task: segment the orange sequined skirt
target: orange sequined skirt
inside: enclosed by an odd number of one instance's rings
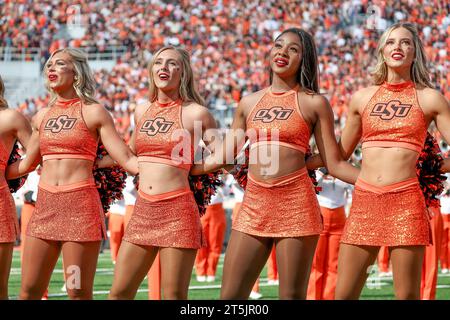
[[[240,209],[237,213],[233,220],[233,229],[245,233],[262,237],[297,237],[320,234],[323,229],[323,225],[319,206],[313,185],[307,173],[306,167],[287,175],[278,178],[272,183],[265,183],[255,180],[249,172],[247,185],[243,201]]]
[[[26,235],[42,239],[58,241],[74,241],[78,242],[99,241],[106,238],[106,231],[104,215],[100,197],[93,178],[85,181],[63,186],[53,186],[40,182],[38,192],[35,210],[31,217]]]
[[[346,223],[341,241],[343,243],[359,245],[384,246],[427,245],[431,243],[431,238],[429,218],[423,195],[417,178],[412,178],[399,183],[381,187],[371,185],[359,178],[356,182],[352,205],[349,216]]]
[[[206,246],[197,205],[191,190],[188,188],[156,195],[149,195],[139,190],[134,210],[125,232],[123,240],[138,245],[161,247],[189,248],[196,249]]]
[[[16,209],[14,201],[9,189],[8,185],[6,183],[2,186],[0,186],[0,243],[8,243],[15,242],[19,233],[19,228]]]

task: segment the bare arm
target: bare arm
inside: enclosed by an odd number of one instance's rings
[[[331,107],[326,99],[322,96],[317,95],[312,98],[314,100],[313,106],[317,113],[317,124],[316,122],[314,133],[317,145],[322,159],[330,174],[348,183],[354,184],[359,174],[359,170],[344,160],[340,150],[336,141],[336,138],[334,134],[334,126],[333,113]]]
[[[446,142],[450,142],[450,107],[449,103],[444,96],[437,91],[432,89],[425,89],[429,92],[426,95],[426,100],[421,104],[424,106],[430,106],[430,110],[432,107],[433,113],[433,119],[439,132],[441,133]],[[446,158],[441,169],[445,172],[450,172],[450,158]]]
[[[361,137],[362,131],[362,125],[360,111],[360,107],[366,103],[367,103],[365,95],[368,93],[362,90],[355,93],[350,102],[349,107],[349,111],[347,115],[346,123],[339,141],[339,149],[344,160],[348,160],[351,156],[359,141]],[[316,154],[306,160],[306,165],[308,169],[315,169],[324,166],[324,162],[320,154]]]
[[[213,145],[210,155],[205,159],[203,163],[195,164],[192,168],[190,173],[193,175],[197,175],[216,171],[225,167],[229,170],[233,167],[234,160],[245,140],[246,119],[245,110],[249,101],[244,97],[239,104],[234,116],[233,122],[230,130],[227,131],[222,139]]]
[[[109,113],[103,106],[97,105],[86,106],[86,113],[87,117],[85,119],[94,125],[97,129],[101,140],[112,159],[116,160],[120,166],[135,176],[138,172],[138,167],[137,158],[122,139],[116,130],[112,116]]]
[[[360,112],[361,105],[365,105],[366,101],[365,102],[362,96],[365,93],[359,90],[352,98],[350,102],[349,107],[348,117],[339,142],[339,148],[342,156],[344,160],[348,160],[351,156],[361,138],[362,132],[362,122]]]
[[[19,112],[14,110],[15,115],[13,120],[12,118],[15,127],[14,130],[14,134],[17,139],[23,147],[26,151],[27,150],[28,144],[32,133],[32,129],[31,125],[27,119],[20,113]]]
[[[320,154],[314,154],[306,160],[306,166],[308,170],[314,170],[316,169],[324,166],[324,164]]]
[[[217,122],[209,111],[204,107],[198,105],[198,110],[194,114],[194,116],[190,116],[188,121],[197,123],[196,127],[197,131],[199,128],[198,123],[201,123],[201,131],[202,135],[198,141],[194,141],[194,149],[196,149],[200,146],[201,148],[200,153],[197,151],[194,157],[194,164],[196,163],[201,164],[207,157],[211,156],[212,152],[217,146],[221,144],[222,140],[222,135],[220,131],[217,127]]]
[[[441,169],[444,172],[450,172],[450,158],[445,158],[442,166]]]
[[[95,162],[97,168],[104,168],[116,166],[118,163],[109,155],[108,155],[99,160],[96,160],[96,164]],[[136,110],[135,115],[134,113],[135,122],[136,126],[137,126],[141,117],[143,113],[144,108],[148,107],[148,105],[140,105]],[[134,130],[131,136],[129,141],[128,146],[133,153],[134,154],[136,154],[135,146],[136,134],[136,130]]]
[[[106,168],[115,166],[117,163],[110,155],[106,155],[101,159],[97,159],[95,162],[95,167],[98,168]]]
[[[17,139],[26,149],[26,156],[6,168],[6,179],[14,179],[27,174],[35,169],[41,161],[39,141],[39,127],[44,115],[48,109],[46,108],[39,111],[32,119],[31,127],[25,118],[21,115],[16,117],[17,123],[15,124],[16,128]]]

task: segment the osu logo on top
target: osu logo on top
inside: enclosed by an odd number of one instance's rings
[[[392,100],[387,103],[378,103],[374,106],[370,116],[379,116],[383,120],[390,120],[395,117],[406,117],[410,110],[412,105],[403,104],[397,100]]]
[[[164,118],[158,117],[157,118],[148,120],[145,121],[142,126],[140,130],[142,132],[144,132],[148,134],[146,135],[152,136],[156,135],[158,133],[167,133],[170,129],[173,124],[173,122],[167,121],[166,122]]]
[[[290,116],[291,115],[293,110],[291,109],[284,109],[280,106],[276,106],[269,109],[261,109],[257,111],[253,119],[253,121],[257,121],[259,120],[265,123],[269,123],[275,120],[287,120]]]
[[[68,130],[72,129],[77,119],[78,118],[70,118],[66,115],[62,115],[56,118],[50,118],[45,125],[44,131],[45,130],[49,130],[53,133],[57,133],[61,131],[62,130]]]

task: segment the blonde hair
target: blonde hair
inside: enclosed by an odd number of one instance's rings
[[[165,46],[157,51],[152,58],[148,65],[149,79],[149,100],[152,102],[156,101],[157,99],[158,90],[152,75],[152,69],[158,56],[164,51],[169,50],[175,50],[179,54],[182,66],[182,72],[180,85],[179,90],[179,95],[183,101],[191,102],[195,102],[200,105],[204,105],[204,99],[200,95],[196,89],[194,85],[194,77],[193,72],[190,61],[190,56],[188,51],[182,48],[178,48],[173,46]]]
[[[44,72],[45,78],[45,85],[48,91],[51,95],[50,102],[49,104],[53,103],[56,99],[56,93],[50,88],[47,75],[47,65],[54,55],[61,52],[69,54],[71,58],[75,73],[73,85],[78,97],[85,103],[100,103],[95,97],[96,93],[96,85],[93,74],[88,64],[87,54],[83,50],[75,48],[65,48],[54,51],[45,64]]]
[[[0,75],[0,108],[7,108],[8,106],[6,99],[4,97],[5,87],[2,79]]]
[[[387,80],[388,73],[388,69],[383,56],[383,51],[390,33],[394,30],[400,28],[406,28],[412,35],[415,48],[415,57],[410,72],[410,76],[413,82],[427,87],[434,88],[430,81],[430,72],[427,66],[427,61],[426,56],[422,42],[419,36],[418,31],[415,25],[410,23],[395,23],[383,33],[378,43],[377,50],[377,62],[371,74],[376,85],[380,85]]]

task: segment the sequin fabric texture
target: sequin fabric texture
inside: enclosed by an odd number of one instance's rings
[[[15,204],[7,184],[6,183],[0,187],[0,243],[6,243],[15,242],[19,233],[19,228]]]
[[[7,243],[14,242],[19,232],[16,210],[15,204],[10,192],[8,186],[4,177],[5,173],[4,171],[7,164],[9,158],[9,154],[5,147],[3,142],[0,140],[0,174],[3,175],[0,188],[0,243]]]
[[[388,186],[378,187],[365,182],[360,179],[356,182],[352,205],[341,242],[351,244],[381,246],[416,245],[426,245],[430,243],[429,222],[424,198],[418,180],[414,178]],[[417,101],[417,96],[414,82],[409,81],[398,84],[382,84],[364,109],[362,116],[362,136],[363,148],[368,145],[377,146],[394,147],[396,146],[414,150],[419,152],[423,147],[427,132],[427,128],[424,114]]]
[[[419,183],[417,179],[415,184],[405,183],[403,187],[398,187],[390,191],[388,186],[382,187],[383,189],[378,192],[362,187],[356,182],[352,205],[349,216],[347,220],[341,242],[351,244],[360,245],[383,246],[416,245],[427,245],[431,243],[430,225],[424,199]]]
[[[193,149],[190,134],[183,127],[181,118],[182,106],[181,100],[179,100],[167,105],[163,105],[156,102],[152,103],[139,121],[137,128],[135,145],[136,147],[136,152],[139,157],[151,157],[163,159],[191,166],[193,157]]]
[[[279,182],[271,185],[259,182],[250,176],[248,181],[246,190],[242,204],[240,209],[233,220],[233,229],[245,233],[265,237],[295,237],[319,234],[323,231],[323,226],[319,206],[312,182],[307,173],[305,168],[286,177]]]
[[[427,132],[427,126],[424,114],[417,101],[417,96],[414,83],[410,82],[406,82],[397,85],[384,83],[373,96],[363,111],[362,116],[362,138],[363,148],[367,142],[385,142],[402,143],[407,145],[411,145],[410,149],[414,149],[419,152],[423,148]]]
[[[7,165],[10,153],[9,155],[9,153],[5,147],[3,141],[0,141],[0,171],[4,171]],[[3,173],[4,176],[4,172],[0,172]]]
[[[98,192],[93,181],[91,185],[71,190],[54,192],[44,189],[40,184],[38,192],[36,207],[28,226],[27,235],[38,238],[59,241],[99,241],[106,238],[106,230],[103,210]]]
[[[54,105],[47,111],[42,121],[40,128],[40,150],[42,156],[62,154],[60,155],[83,155],[88,157],[89,159],[94,160],[96,156],[97,142],[87,127],[82,116],[82,102],[79,98],[66,101],[56,101]]]
[[[124,240],[133,244],[162,247],[190,248],[197,249],[206,246],[205,239],[202,232],[202,228],[198,211],[197,205],[193,196],[192,192],[184,192],[178,196],[167,199],[162,199],[155,201],[150,201],[146,199],[140,194],[138,195],[134,210],[124,236]]]
[[[277,130],[279,134],[278,141],[295,146],[303,150],[307,150],[309,143],[310,133],[309,129],[300,112],[298,104],[297,90],[291,90],[281,94],[274,94],[269,89],[255,106],[249,114],[247,118],[247,133],[252,144],[253,143],[259,141],[271,140],[271,130]]]

